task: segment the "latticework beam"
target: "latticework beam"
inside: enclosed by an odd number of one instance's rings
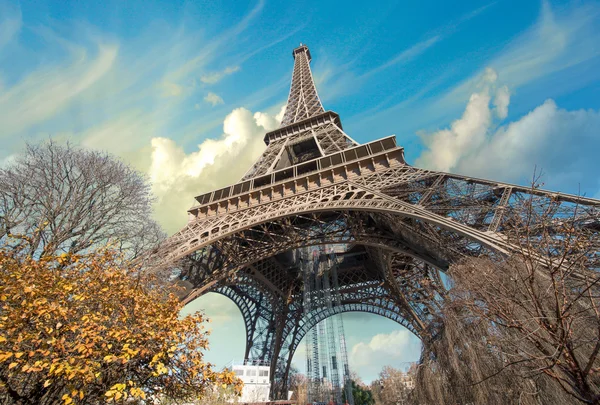
[[[560,239],[564,221],[569,218],[585,218],[575,223],[591,232],[590,241],[600,241],[600,204],[598,200],[483,179],[421,169],[406,164],[402,148],[390,137],[359,145],[344,132],[338,114],[324,110],[317,94],[309,64],[311,57],[307,47],[303,45],[294,50],[294,69],[287,107],[281,127],[265,136],[266,150],[239,183],[195,197],[198,204],[189,210],[190,223],[146,257],[148,266],[154,270],[165,269],[188,289],[183,298],[186,303],[211,290],[231,298],[240,309],[247,330],[245,361],[269,361],[273,372],[282,368],[286,377],[293,354],[306,333],[320,321],[340,312],[359,311],[377,314],[396,321],[418,336],[429,333],[432,317],[446,294],[439,273],[464,256],[505,255],[521,251],[518,243],[510,242],[505,233],[515,222],[523,206],[530,207],[536,214],[529,225],[530,233],[545,226]],[[341,245],[338,261],[340,303],[336,305],[315,301],[306,315],[303,306],[303,281],[298,269],[295,250],[308,245]],[[531,251],[536,259],[544,253]],[[600,253],[591,258],[600,261]],[[600,252],[600,242],[594,246]]]

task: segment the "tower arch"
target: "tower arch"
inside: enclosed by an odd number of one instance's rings
[[[329,312],[316,312],[305,319],[302,310],[302,280],[293,262],[294,252],[304,246],[336,244],[345,246],[339,257],[344,264],[340,313],[356,304],[372,312],[385,311],[419,336],[429,335],[432,316],[445,290],[438,273],[465,256],[504,255],[519,250],[519,241],[509,242],[505,231],[518,222],[519,209],[525,205],[549,216],[553,232],[560,236],[565,232],[561,227],[564,217],[587,215],[587,220],[579,224],[600,233],[600,200],[414,167],[406,163],[403,149],[392,135],[360,145],[345,133],[339,114],[324,109],[316,91],[309,65],[312,57],[306,44],[293,50],[294,65],[287,107],[281,127],[264,135],[265,151],[239,182],[196,197],[196,204],[188,210],[189,223],[144,258],[152,269],[177,269],[178,282],[187,288],[183,301],[188,302],[211,290],[229,296],[241,309],[247,330],[246,361],[269,361],[272,373],[278,364],[284,364],[287,371],[294,350],[306,330]],[[536,261],[544,252],[531,251]],[[533,232],[539,224],[534,221],[531,225]]]

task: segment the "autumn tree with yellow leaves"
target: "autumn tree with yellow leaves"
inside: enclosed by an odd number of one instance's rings
[[[177,298],[152,282],[151,278],[124,266],[117,254],[107,249],[81,255],[46,256],[37,260],[26,254],[13,242],[0,247],[0,403],[19,404],[77,404],[154,402],[165,399],[187,401],[198,399],[215,385],[241,391],[241,382],[229,371],[217,372],[203,361],[202,351],[207,348],[207,333],[202,324],[204,320],[200,313],[179,318],[181,305]]]

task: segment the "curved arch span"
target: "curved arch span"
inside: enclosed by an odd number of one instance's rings
[[[408,246],[402,241],[386,235],[376,234],[359,234],[351,235],[343,229],[339,231],[333,231],[329,235],[292,239],[283,237],[281,243],[276,243],[276,235],[271,235],[271,246],[269,250],[262,249],[260,243],[256,250],[249,246],[239,250],[235,256],[237,260],[226,267],[220,268],[210,276],[210,282],[220,281],[240,271],[248,266],[268,258],[290,250],[308,246],[339,244],[353,244],[382,249],[390,252],[402,254],[423,262],[441,271],[447,270],[450,258],[444,258],[436,257],[423,250],[418,251]],[[190,281],[191,288],[183,299],[184,304],[189,302],[208,291],[200,286],[205,285],[208,280],[194,274],[182,273],[180,279]],[[231,244],[236,245],[234,239]]]
[[[274,202],[237,211],[229,212],[217,218],[211,217],[191,223],[172,239],[179,244],[165,259],[169,261],[185,256],[219,241],[261,225],[283,222],[293,222],[294,218],[319,214],[334,214],[359,212],[387,214],[400,218],[411,218],[424,221],[462,236],[498,252],[505,253],[510,249],[510,245],[496,234],[482,231],[469,226],[449,217],[443,217],[424,208],[377,192],[361,190],[358,186],[349,183],[336,186],[334,195],[308,202],[310,193],[306,193],[292,198],[302,197],[302,201],[295,201],[287,200]],[[345,193],[354,192],[357,198],[351,199],[335,199],[340,192]],[[339,190],[344,186],[352,186],[347,191]],[[326,189],[316,190],[321,194],[325,193]]]

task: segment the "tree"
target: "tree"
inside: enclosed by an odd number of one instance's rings
[[[240,392],[241,382],[229,371],[216,372],[203,359],[202,350],[207,348],[206,331],[202,327],[203,318],[199,313],[179,319],[180,303],[176,297],[155,286],[151,277],[124,266],[116,253],[107,249],[82,255],[64,254],[57,256],[46,254],[37,261],[19,250],[31,248],[32,241],[25,243],[5,243],[0,249],[0,402],[7,404],[96,404],[102,402],[131,403],[168,398],[179,401],[195,400],[217,385]]]
[[[292,399],[296,401],[299,405],[307,404],[308,400],[308,379],[305,375],[300,373],[296,373],[291,381],[290,380],[289,388],[293,393]]]
[[[212,385],[203,395],[199,401],[193,402],[198,405],[218,405],[216,404],[229,405],[239,401],[239,391],[237,386],[233,385],[228,385],[224,387],[221,385]],[[161,405],[179,405],[180,401],[169,400],[161,401]]]
[[[286,366],[283,362],[278,362],[276,366],[274,375],[272,381],[271,393],[274,398],[272,399],[278,399],[287,400],[288,395],[288,391],[296,391],[299,385],[305,384],[306,377],[304,375],[300,374],[298,368],[293,364],[290,363],[286,381],[284,381]]]
[[[549,229],[542,229],[540,234],[526,236],[525,241],[533,239],[548,252],[540,262],[528,253],[533,250],[531,243],[522,244],[522,252],[507,260],[497,261],[486,259],[468,260],[452,269],[451,274],[456,284],[456,294],[460,294],[460,302],[473,314],[488,322],[498,333],[497,353],[504,359],[504,367],[511,367],[526,376],[543,374],[559,384],[567,393],[583,403],[600,405],[600,278],[600,274],[588,266],[596,253],[591,251],[594,241],[571,220],[566,220],[560,227],[566,227],[560,241],[555,240]]]
[[[372,392],[368,388],[368,387],[363,384],[358,383],[354,380],[351,380],[352,393],[355,405],[374,405],[375,403]],[[343,395],[343,401],[347,402],[345,394],[344,390]]]
[[[379,379],[372,382],[371,385],[371,389],[376,404],[387,405],[393,405],[408,404],[408,396],[412,389],[413,379],[410,375],[399,370],[389,366],[384,366],[379,375]]]
[[[151,219],[152,213],[151,205],[153,201],[149,184],[140,173],[108,154],[81,149],[68,144],[63,146],[50,141],[40,145],[27,145],[26,150],[5,168],[0,168],[0,242],[11,234],[28,235],[28,248],[23,252],[32,256],[41,257],[63,253],[76,254],[111,242],[129,257],[135,257],[157,243],[165,237],[159,225]]]
[[[424,341],[422,359],[417,372],[415,395],[417,403],[512,403],[531,404],[554,403],[600,404],[600,321],[599,222],[596,210],[585,210],[573,203],[561,203],[536,196],[533,189],[530,197],[506,211],[503,232],[507,241],[520,248],[509,256],[491,255],[466,259],[452,266],[448,274],[452,286],[443,303],[443,309],[433,321],[435,333]]]
[[[415,404],[437,404],[441,405],[472,404],[518,404],[522,405],[563,404],[569,403],[569,398],[564,392],[546,379],[533,376],[526,378],[514,372],[501,372],[504,367],[504,359],[499,354],[497,348],[499,344],[497,331],[488,323],[469,312],[452,298],[448,298],[440,312],[436,313],[432,323],[433,334],[423,339],[422,353],[414,375],[415,386],[408,398]]]

